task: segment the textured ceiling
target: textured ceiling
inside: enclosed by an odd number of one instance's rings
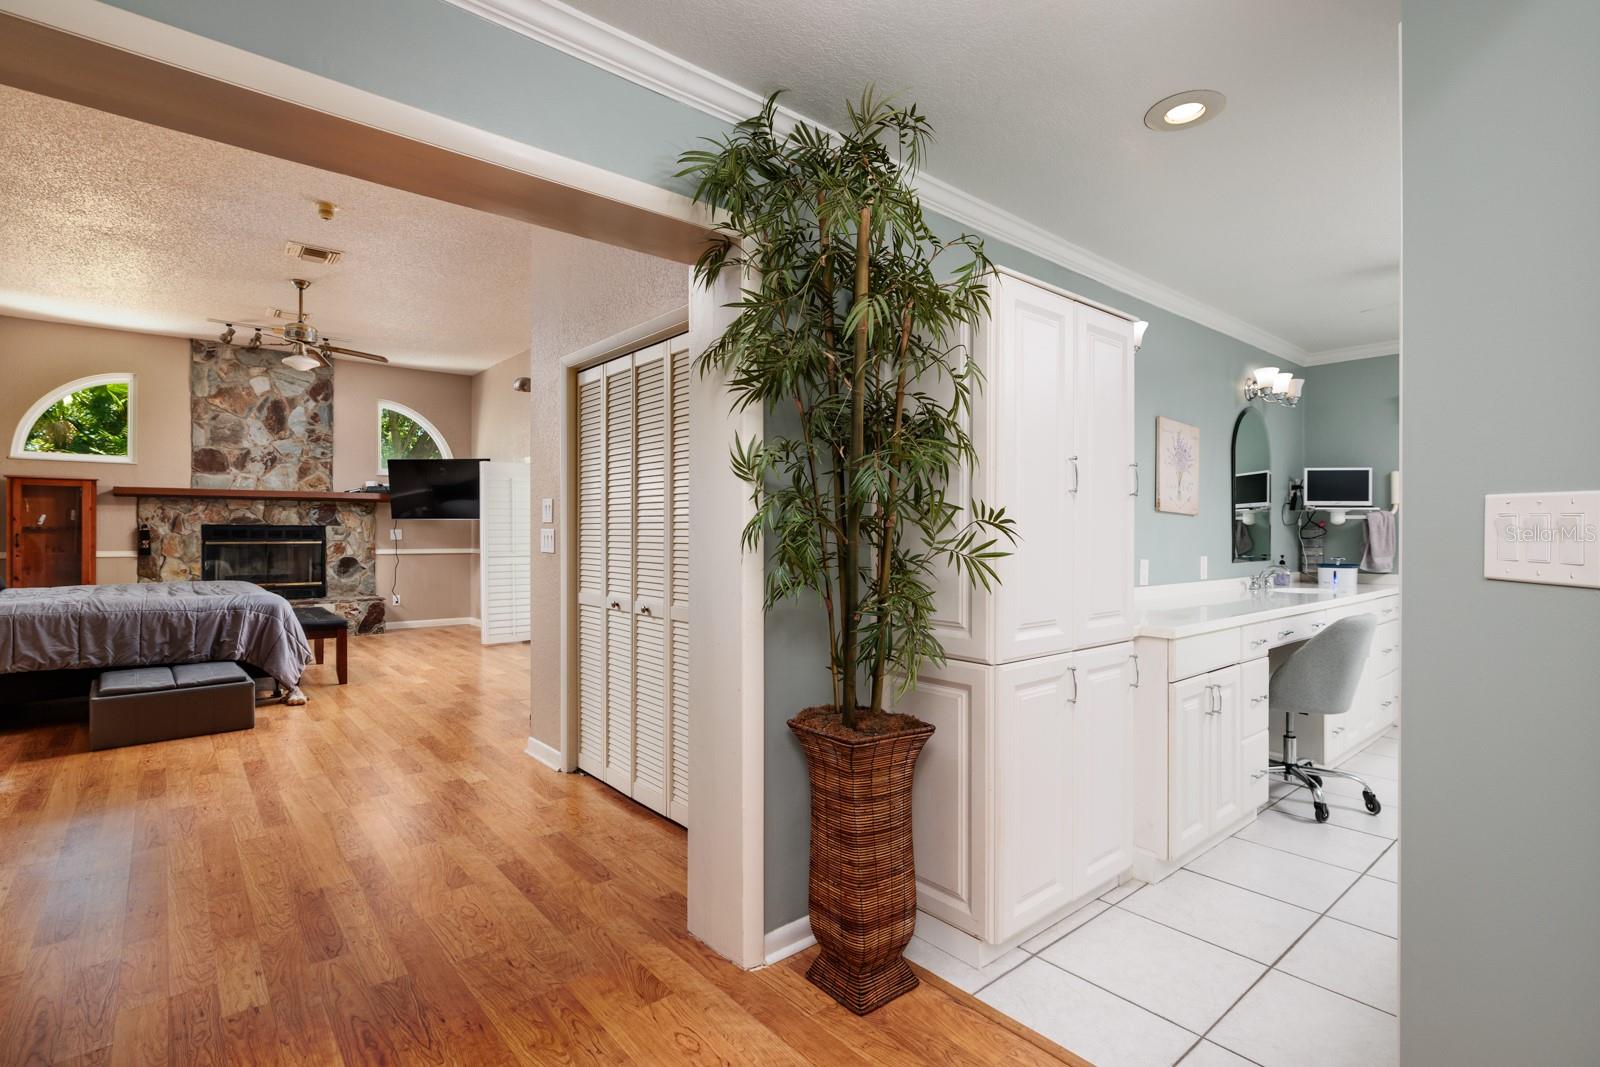
[[[1398,337],[1400,225],[1397,0],[1017,0],[1001,4],[948,0],[823,0],[790,4],[724,0],[567,0],[581,11],[753,91],[789,90],[786,105],[829,126],[843,122],[842,100],[870,83],[919,102],[938,131],[928,173],[1111,260],[1314,352]],[[1224,92],[1228,107],[1214,120],[1192,130],[1157,134],[1141,125],[1146,109],[1169,94],[1199,87]]]
[[[270,307],[294,307],[293,276],[313,279],[306,298],[314,326],[346,346],[387,355],[395,364],[473,373],[530,347],[532,229],[523,223],[0,86],[0,313],[186,336],[216,334],[209,317],[261,320]],[[342,262],[325,267],[290,258],[283,250],[290,239],[344,251]],[[332,222],[317,217],[318,200],[332,200],[341,208]]]

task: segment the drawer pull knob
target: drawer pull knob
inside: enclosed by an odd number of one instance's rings
[[[1340,727],[1335,729],[1331,732],[1336,736],[1345,732],[1345,727]]]
[[[1294,635],[1295,632],[1292,628],[1278,632],[1278,638],[1286,638]]]
[[[1382,701],[1381,706],[1385,708],[1390,707],[1393,703],[1393,699]]]

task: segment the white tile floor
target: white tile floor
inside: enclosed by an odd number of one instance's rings
[[[1124,884],[980,970],[914,938],[907,957],[1101,1067],[1302,1067],[1381,1067],[1398,1063],[1397,928],[1399,727],[1395,727],[1343,765],[1368,777],[1385,808],[1377,818],[1364,812],[1358,786],[1328,778],[1331,822],[1315,824],[1307,793],[1274,784],[1271,806],[1253,823],[1156,885]]]

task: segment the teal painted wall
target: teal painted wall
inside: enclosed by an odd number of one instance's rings
[[[1349,466],[1373,468],[1375,505],[1384,509],[1392,505],[1388,474],[1399,469],[1399,356],[1394,355],[1307,368],[1303,418],[1305,466]],[[1360,561],[1364,546],[1364,523],[1353,516],[1342,526],[1328,526],[1325,555]]]
[[[1490,493],[1600,489],[1600,366],[1595,339],[1599,335],[1600,131],[1592,103],[1600,94],[1600,5],[1591,0],[1403,0],[1404,315],[1405,601],[1402,613],[1405,837],[1400,894],[1400,1062],[1411,1065],[1562,1067],[1596,1063],[1600,1042],[1600,961],[1600,818],[1594,764],[1600,741],[1600,591],[1483,579],[1483,498]]]
[[[438,0],[210,0],[110,0],[116,6],[356,87],[627,176],[682,191],[682,183],[671,177],[679,150],[727,127],[708,116]],[[1001,242],[989,242],[988,251],[997,262],[1142,317],[1152,323],[1136,366],[1137,456],[1142,472],[1136,527],[1136,557],[1150,559],[1152,584],[1199,580],[1199,556],[1208,555],[1210,578],[1249,573],[1260,565],[1230,563],[1229,458],[1233,421],[1243,404],[1240,387],[1248,371],[1264,364],[1290,365],[1255,348]],[[826,678],[817,611],[797,604],[772,613],[766,621],[766,703],[766,926],[773,929],[806,911],[807,787],[802,761],[783,723],[798,709],[826,698]],[[1154,419],[1161,414],[1201,427],[1202,509],[1198,517],[1159,515],[1153,511]],[[1297,413],[1273,407],[1267,410],[1277,494],[1303,462],[1303,435]],[[1292,533],[1275,522],[1274,552],[1292,552]],[[959,228],[935,217],[935,227],[946,234]]]

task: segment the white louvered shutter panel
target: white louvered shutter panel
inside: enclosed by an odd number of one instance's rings
[[[579,768],[598,777],[604,777],[606,750],[606,705],[607,679],[605,579],[605,374],[601,367],[579,375],[577,508],[578,576]]]
[[[605,781],[631,795],[633,772],[633,634],[632,587],[634,536],[634,475],[632,357],[606,364],[605,398],[606,416],[605,482],[607,687],[607,733]]]
[[[686,825],[688,820],[689,788],[689,568],[690,508],[689,393],[691,366],[687,335],[668,340],[670,377],[669,443],[670,473],[668,488],[669,505],[670,657],[669,684],[670,703],[668,817]]]
[[[528,641],[530,636],[530,595],[529,576],[531,541],[529,468],[522,463],[486,462],[479,465],[480,497],[480,605],[483,644],[492,644]]]
[[[633,797],[654,810],[666,814],[668,696],[667,692],[666,507],[668,405],[664,343],[635,355],[635,620],[635,721]]]

